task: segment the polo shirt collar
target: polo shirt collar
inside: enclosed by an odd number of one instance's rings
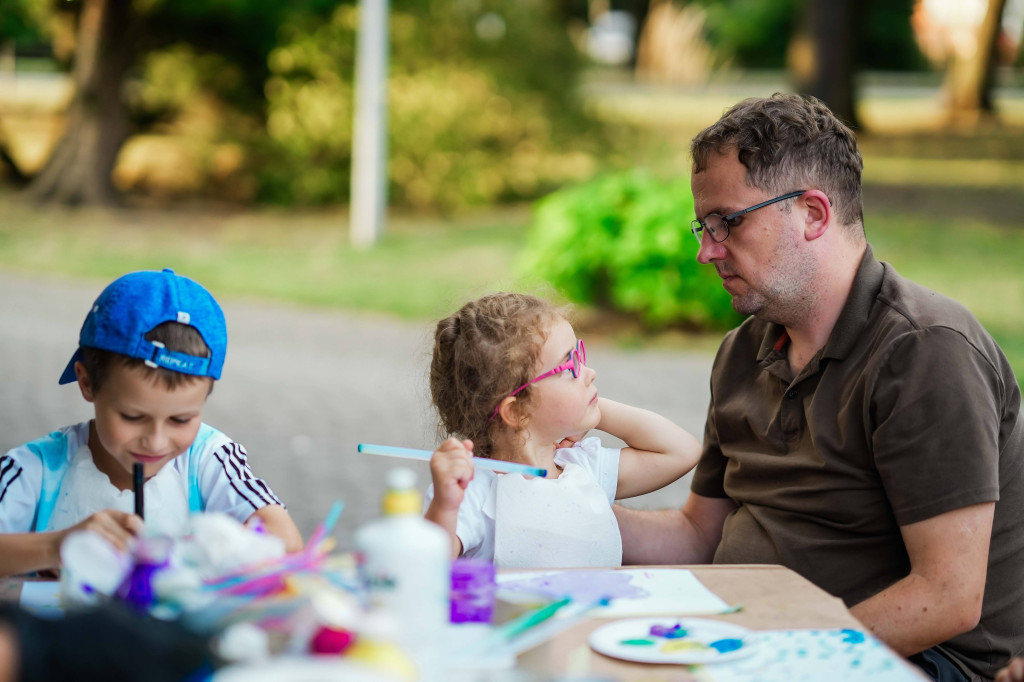
[[[855,345],[860,332],[866,327],[869,313],[881,288],[885,267],[874,257],[872,247],[868,244],[854,279],[849,296],[822,352],[821,357],[841,359],[847,355]],[[771,359],[769,363],[785,356],[785,347],[789,339],[784,326],[774,323],[769,323],[763,336],[758,356],[758,363],[763,365],[773,354],[779,356]]]
[[[856,274],[849,296],[824,348],[822,356],[838,359],[846,357],[857,343],[861,333],[867,325],[870,312],[881,288],[885,267],[874,257],[872,247],[868,244]]]

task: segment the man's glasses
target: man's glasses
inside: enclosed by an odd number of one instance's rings
[[[730,233],[730,229],[738,224],[742,216],[753,211],[771,204],[802,195],[806,190],[792,191],[785,194],[733,213],[723,216],[717,213],[710,213],[702,220],[697,218],[691,222],[691,230],[698,242],[702,243],[702,232],[706,231],[714,242],[720,243],[727,239]]]
[[[506,397],[511,397],[516,395],[531,385],[548,377],[567,371],[572,373],[573,378],[577,378],[581,375],[583,367],[586,367],[586,353],[584,344],[582,340],[578,340],[575,348],[570,352],[568,361],[540,375],[509,393]],[[495,408],[488,421],[493,421],[498,414],[501,402]]]

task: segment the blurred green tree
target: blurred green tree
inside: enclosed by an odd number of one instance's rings
[[[41,26],[49,10],[45,3],[29,0],[5,0],[0,5],[0,48],[4,43],[31,44],[43,40],[44,36]]]
[[[915,44],[910,22],[913,0],[695,0],[706,8],[709,39],[719,53],[720,60],[748,68],[788,68],[796,91],[823,99],[845,122],[857,127],[855,75],[862,69],[889,70],[922,70],[926,64]]]
[[[580,63],[562,22],[543,2],[398,0],[392,4],[389,91],[389,194],[395,204],[452,211],[464,206],[536,197],[567,181],[591,175],[598,146],[595,123],[584,114],[574,88]],[[314,22],[297,15],[282,27],[280,44],[269,58],[267,137],[258,162],[262,197],[277,202],[323,203],[347,200],[349,188],[353,73],[357,18],[355,6],[341,5],[328,21]]]
[[[267,0],[74,0],[59,4],[35,3],[45,8],[32,16],[43,28],[55,13],[72,17],[77,28],[71,69],[74,94],[67,113],[65,131],[45,165],[27,190],[36,200],[67,204],[115,204],[118,196],[111,179],[111,172],[130,129],[125,84],[148,54],[177,42],[191,44],[197,51],[217,53],[242,67],[243,83],[228,95],[247,105],[258,107],[266,71],[266,55],[274,44],[277,28],[287,11],[313,12],[326,6],[327,0],[296,0],[288,4]]]
[[[356,0],[72,0],[49,6],[49,12],[73,18],[78,33],[71,68],[75,89],[64,135],[28,191],[39,200],[66,203],[114,203],[118,197],[111,179],[111,170],[130,131],[172,121],[205,98],[215,98],[219,127],[206,141],[221,134],[245,147],[263,199],[285,202],[333,202],[348,199]],[[573,89],[580,64],[566,30],[566,16],[546,3],[499,0],[393,0],[391,16],[391,194],[399,204],[443,209],[540,195],[568,179],[578,179],[592,172],[597,126],[584,113]]]

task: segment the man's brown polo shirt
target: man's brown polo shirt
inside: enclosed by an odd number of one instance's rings
[[[827,344],[791,382],[782,327],[752,318],[726,336],[714,363],[704,449],[692,485],[693,492],[709,497],[729,497],[740,506],[727,518],[714,563],[776,563],[786,565],[852,606],[908,575],[909,562],[899,528],[964,506],[997,501],[981,622],[975,629],[946,643],[942,649],[973,675],[989,676],[1024,647],[1024,429],[1019,386],[1002,352],[981,325],[962,305],[899,276],[888,264],[878,262],[868,246],[847,301]]]

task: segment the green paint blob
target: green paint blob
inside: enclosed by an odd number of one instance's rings
[[[621,640],[620,644],[628,646],[650,646],[655,644],[654,640],[646,639],[629,639],[625,640]]]

